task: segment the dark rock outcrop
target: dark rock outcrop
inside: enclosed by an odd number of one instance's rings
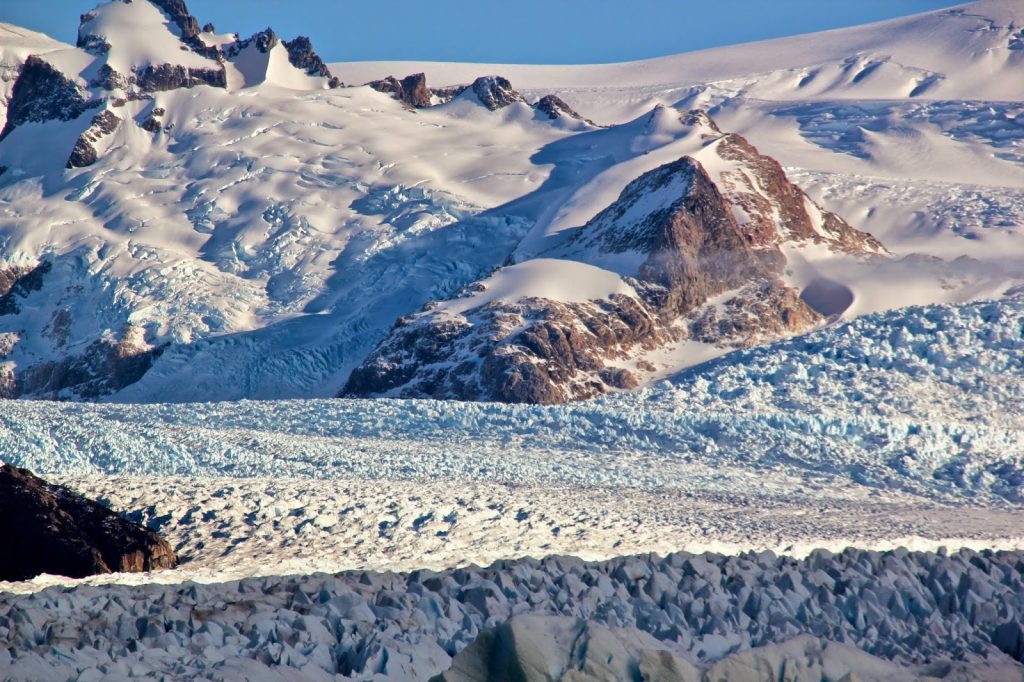
[[[410,75],[400,80],[390,76],[384,79],[370,82],[368,86],[380,92],[389,94],[395,99],[413,108],[422,108],[432,106],[432,91],[426,87],[426,78],[424,73]]]
[[[304,71],[307,75],[324,77],[332,80],[331,87],[340,87],[340,82],[331,73],[327,65],[315,51],[309,38],[305,36],[299,36],[292,40],[282,42],[288,53],[290,63],[297,68]]]
[[[104,110],[94,116],[88,129],[79,136],[68,160],[66,165],[68,169],[85,167],[94,164],[98,159],[98,154],[95,144],[105,137],[113,134],[122,120],[110,110]]]
[[[195,17],[191,15],[184,0],[148,0],[153,4],[157,6],[167,14],[175,25],[180,29],[182,39],[187,43],[194,42],[200,32],[200,26],[198,21]]]
[[[174,568],[178,562],[172,547],[152,531],[129,522],[98,503],[86,499],[63,487],[52,485],[24,470],[5,464],[0,467],[0,535],[4,548],[0,555],[0,580],[11,581],[28,580],[45,573],[77,578],[112,572],[136,572]]]
[[[3,129],[0,133],[0,140],[4,139],[15,127],[28,122],[43,122],[53,120],[69,121],[79,117],[91,106],[96,106],[76,84],[42,58],[32,55],[27,58],[12,88],[12,92],[7,111],[7,118]]]
[[[206,53],[207,49],[198,37],[200,29],[198,20],[190,14],[184,0],[137,0],[144,2],[148,1],[166,14],[177,28],[183,43],[200,53]],[[80,16],[80,24],[76,46],[97,55],[102,55],[109,51],[110,47],[103,38],[89,32],[88,24],[96,17],[96,10]]]
[[[593,121],[585,118],[558,96],[551,94],[543,97],[534,105],[535,109],[546,115],[552,120],[556,120],[562,118],[567,118],[586,123],[592,126],[596,126]]]
[[[20,312],[19,300],[42,288],[45,276],[53,267],[49,261],[42,261],[33,266],[9,265],[0,268],[0,315],[12,315]]]
[[[141,128],[151,133],[155,134],[163,130],[163,123],[162,119],[166,112],[164,108],[160,107],[155,107],[140,125]]]
[[[446,103],[465,92],[470,86],[468,85],[455,85],[453,86],[448,86],[431,88],[430,93],[441,103]]]
[[[782,166],[773,158],[762,154],[748,141],[740,135],[731,133],[723,135],[718,145],[718,154],[723,159],[740,165],[746,172],[723,172],[724,191],[729,195],[731,201],[750,217],[750,222],[745,229],[750,244],[766,245],[788,240],[826,243],[838,250],[855,253],[878,253],[886,251],[879,241],[869,234],[854,229],[839,216],[830,212],[821,212],[821,224],[817,225],[806,204],[806,195],[788,179]],[[756,177],[758,187],[754,187],[751,177]]]
[[[140,380],[164,350],[164,346],[152,347],[143,343],[130,329],[120,340],[100,339],[89,344],[81,353],[24,368],[14,374],[13,395],[3,397],[32,397],[55,400],[71,398],[93,400],[111,394]]]
[[[214,69],[193,68],[171,64],[149,65],[137,75],[135,81],[140,89],[147,93],[172,90],[182,88],[190,88],[202,85],[220,88],[226,88],[226,74],[222,68]]]
[[[225,52],[225,56],[229,58],[236,56],[243,50],[252,45],[260,52],[265,54],[278,44],[279,40],[272,28],[269,27],[263,31],[258,32],[246,39],[237,41],[226,48]]]
[[[470,87],[480,101],[488,110],[495,111],[518,102],[525,103],[525,98],[513,88],[509,80],[500,76],[486,76],[476,79]]]

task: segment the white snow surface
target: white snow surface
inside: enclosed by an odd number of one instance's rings
[[[91,35],[104,40],[111,47],[105,56],[106,63],[120,74],[129,74],[147,67],[165,64],[179,64],[187,68],[218,69],[217,62],[185,49],[181,41],[181,30],[164,11],[148,1],[111,0],[103,3],[92,13],[93,17],[80,25],[80,34]]]
[[[461,314],[497,300],[515,303],[525,298],[540,298],[568,303],[583,302],[607,298],[614,294],[635,295],[636,291],[613,272],[577,261],[543,258],[537,258],[502,268],[479,284],[484,290],[468,296],[443,302],[436,309],[451,314]]]
[[[678,113],[697,106],[708,108],[722,129],[741,133],[784,165],[818,202],[879,237],[898,258],[916,254],[981,262],[925,266],[922,258],[887,266],[884,272],[810,252],[800,254],[791,281],[802,285],[821,277],[846,285],[857,297],[849,316],[920,304],[996,297],[1024,271],[1024,173],[1020,165],[1022,98],[1014,78],[1024,54],[1018,28],[1024,20],[1017,2],[987,1],[868,26],[629,64],[570,67],[394,64],[336,64],[331,69],[348,83],[424,70],[434,86],[499,72],[533,99],[551,91],[609,129],[552,125],[521,102],[493,113],[467,99],[415,112],[366,87],[329,90],[290,67],[277,47],[267,55],[241,55],[229,65],[229,91],[204,87],[161,93],[116,109],[125,122],[110,138],[101,161],[88,169],[63,170],[67,155],[92,113],[72,122],[21,125],[0,146],[0,237],[5,261],[24,263],[45,258],[55,263],[50,285],[31,299],[31,312],[0,318],[0,331],[19,333],[21,339],[7,361],[26,366],[73,354],[94,340],[140,330],[150,347],[171,344],[142,380],[112,397],[121,401],[175,401],[292,398],[333,396],[395,320],[486,276],[504,262],[520,262],[546,250],[609,204],[632,178],[687,153],[713,162],[697,128],[681,125]],[[161,43],[122,35],[115,14],[149,12],[156,33],[177,41],[173,26],[147,2],[104,4],[112,38],[129,62],[166,58]],[[82,51],[46,46],[47,58],[75,77],[88,63]],[[69,306],[77,312],[64,346],[49,334],[54,317]],[[155,107],[166,109],[161,132],[152,135],[138,127]],[[678,353],[675,370],[702,359]],[[0,39],[4,49],[21,44],[14,36]]]

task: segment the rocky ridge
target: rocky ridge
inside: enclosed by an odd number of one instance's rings
[[[556,120],[562,118],[567,118],[583,122],[591,126],[597,126],[594,122],[584,117],[577,112],[567,103],[561,98],[556,95],[550,94],[543,97],[536,102],[534,106],[538,111],[546,115],[552,120]]]
[[[93,117],[89,127],[78,139],[67,163],[67,168],[79,168],[91,165],[98,160],[98,152],[95,145],[105,138],[114,133],[122,121],[118,116],[107,108]]]
[[[783,244],[819,244],[852,257],[877,256],[885,251],[878,241],[817,206],[786,177],[782,167],[737,135],[722,133],[704,112],[690,112],[682,119],[706,135],[705,160],[713,161],[715,178],[695,158],[685,157],[643,174],[624,189],[618,199],[543,257],[593,265],[617,275],[630,290],[584,301],[512,294],[474,306],[473,296],[484,295],[492,280],[471,285],[458,300],[434,305],[402,320],[348,380],[342,395],[420,397],[511,402],[558,403],[635,387],[653,368],[642,355],[688,340],[740,347],[807,330],[824,318],[784,281],[787,264]]]
[[[366,84],[379,92],[389,94],[397,100],[413,108],[423,108],[433,105],[433,93],[426,87],[426,78],[424,73],[416,73],[399,80],[392,76]]]

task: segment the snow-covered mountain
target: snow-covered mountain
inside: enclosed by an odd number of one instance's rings
[[[435,370],[399,361],[393,350],[395,321],[439,301],[419,322],[502,311],[504,323],[473,322],[474,340],[496,358],[526,300],[547,300],[531,319],[564,318],[563,331],[597,316],[629,326],[628,340],[608,337],[599,350],[573,361],[532,400],[558,400],[638,385],[743,345],[847,317],[914,304],[998,297],[1020,277],[1024,180],[1018,161],[1020,95],[1009,85],[1021,58],[1014,3],[993,0],[872,26],[635,64],[567,68],[369,64],[325,65],[305,38],[281,42],[271,29],[245,39],[204,25],[178,0],[113,0],[84,15],[75,47],[5,25],[0,33],[3,90],[0,191],[0,337],[4,395],[137,401],[328,396],[342,391],[383,394]],[[638,225],[685,195],[707,203],[675,214],[709,212],[750,238],[728,271],[683,265],[697,242],[665,249],[653,242],[619,249],[601,235]],[[401,366],[409,378],[357,388],[354,368]],[[511,398],[501,391],[420,389],[415,394]],[[613,299],[630,302],[642,330],[606,304]],[[657,254],[672,254],[662,269],[662,276],[637,267]],[[441,347],[429,364],[457,363],[461,351]],[[468,298],[459,294],[476,281],[486,290]],[[708,108],[718,125],[688,111]],[[528,366],[553,356],[528,352]]]
[[[531,243],[546,244],[536,256],[502,268],[458,299],[428,306],[428,311],[402,321],[350,378],[345,394],[490,400],[508,402],[557,403],[637,386],[698,356],[711,357],[717,347],[742,346],[808,329],[828,316],[843,314],[855,294],[841,283],[822,279],[786,283],[786,271],[794,274],[786,250],[803,266],[826,257],[879,258],[885,253],[881,243],[820,208],[788,180],[779,163],[762,155],[740,135],[723,134],[705,114],[660,107],[633,125],[690,140],[698,151],[647,172],[626,186],[617,200],[577,230],[548,231]]]

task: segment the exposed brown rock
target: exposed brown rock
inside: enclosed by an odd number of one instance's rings
[[[722,192],[751,218],[751,223],[745,228],[751,245],[769,245],[789,240],[825,243],[844,251],[864,254],[885,252],[884,247],[871,235],[854,229],[836,214],[822,211],[823,220],[820,229],[815,229],[813,217],[808,209],[809,199],[797,186],[790,182],[778,161],[761,153],[742,136],[730,133],[723,136],[718,144],[718,153],[723,159],[740,163],[746,172],[724,172]],[[756,177],[759,187],[755,188],[751,183],[751,176]]]
[[[509,80],[500,76],[486,76],[476,79],[470,87],[484,106],[492,112],[518,102],[525,103],[525,98],[513,88]]]
[[[563,100],[555,95],[551,94],[543,97],[534,105],[535,108],[546,115],[552,120],[556,120],[562,118],[567,118],[586,123],[592,126],[596,126],[593,121],[582,116]]]
[[[143,129],[154,134],[160,132],[163,128],[162,118],[166,112],[162,107],[156,107],[151,111],[149,115],[140,126]]]
[[[0,541],[4,547],[0,554],[0,581],[19,581],[31,579],[43,573],[79,578],[110,572],[137,572],[173,568],[177,565],[177,558],[172,547],[152,531],[132,523],[99,504],[78,495],[66,488],[49,484],[26,470],[3,464],[0,468]]]
[[[98,159],[98,153],[94,145],[105,137],[113,133],[122,120],[109,110],[104,110],[94,116],[88,129],[79,136],[68,160],[66,165],[68,169],[85,167],[94,164]]]
[[[447,103],[467,90],[471,86],[467,85],[455,85],[453,86],[448,86],[431,88],[431,94],[441,103]]]
[[[60,400],[70,396],[88,400],[108,395],[136,382],[145,374],[164,350],[163,346],[154,347],[144,343],[139,328],[129,328],[120,340],[104,338],[91,343],[79,354],[66,356],[60,359],[16,370],[13,395],[8,397],[30,396],[39,398]]]
[[[182,39],[187,42],[193,41],[198,35],[200,31],[199,22],[195,17],[191,15],[184,0],[148,0],[167,13],[180,30]]]
[[[53,268],[49,261],[42,261],[34,265],[7,265],[0,268],[0,315],[11,315],[20,312],[18,300],[42,288],[45,275]]]
[[[399,80],[392,76],[366,84],[379,92],[389,94],[397,100],[413,108],[422,108],[432,106],[432,92],[427,88],[425,74],[420,73],[411,75]]]
[[[338,82],[330,87],[337,87],[341,84],[331,73],[328,67],[322,59],[313,48],[311,40],[305,36],[299,36],[290,41],[282,41],[287,51],[290,63],[297,68],[302,69],[307,75],[325,77]]]
[[[93,105],[75,83],[66,77],[41,57],[31,55],[26,60],[13,86],[7,109],[7,118],[3,129],[0,133],[0,140],[4,139],[10,132],[23,123],[56,120],[66,121],[76,119]]]
[[[226,74],[223,68],[212,69],[190,68],[181,65],[164,64],[148,66],[137,75],[135,81],[140,89],[146,93],[172,90],[182,88],[190,88],[202,85],[220,88],[226,88]]]

